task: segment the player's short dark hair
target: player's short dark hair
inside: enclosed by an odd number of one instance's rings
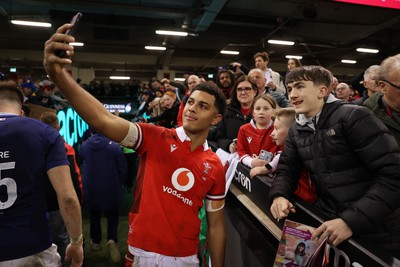
[[[207,81],[209,82],[204,82],[199,84],[195,86],[191,93],[192,95],[194,91],[202,91],[207,93],[215,97],[215,106],[217,109],[219,114],[224,115],[226,110],[226,98],[222,91],[214,84],[216,83],[211,82]]]
[[[289,72],[286,78],[286,84],[292,83],[296,81],[311,81],[316,85],[323,85],[329,88],[332,83],[333,79],[333,77],[332,73],[328,70],[320,66],[316,66],[310,65],[312,66],[305,66],[299,67]]]
[[[1,82],[0,85],[0,99],[4,99],[17,102],[22,106],[24,102],[24,96],[21,90],[16,85],[9,82]]]

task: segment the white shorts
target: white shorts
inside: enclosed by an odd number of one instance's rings
[[[184,257],[175,257],[167,256],[160,254],[143,250],[132,246],[128,246],[129,252],[134,255],[134,261],[132,267],[199,267],[199,261],[197,257],[197,254],[195,255]]]
[[[57,252],[57,246],[53,243],[52,246],[45,250],[36,254],[29,256],[21,258],[11,260],[7,261],[0,261],[0,267],[22,267],[29,266],[42,267],[40,266],[47,267],[60,267],[61,265],[61,258],[59,254]]]

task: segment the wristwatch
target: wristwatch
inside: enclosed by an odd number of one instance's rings
[[[265,165],[265,166],[269,172],[272,168],[272,166],[268,163],[266,164]]]

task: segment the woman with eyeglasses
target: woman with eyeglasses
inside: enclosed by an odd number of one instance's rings
[[[252,118],[251,106],[258,93],[257,86],[254,80],[246,75],[242,75],[236,80],[230,98],[230,103],[226,112],[223,118],[217,127],[216,141],[218,147],[230,153],[236,152],[236,140],[238,133],[240,127],[249,122]]]

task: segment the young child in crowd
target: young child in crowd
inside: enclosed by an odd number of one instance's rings
[[[295,112],[294,108],[284,108],[280,109],[277,109],[274,114],[274,129],[271,134],[273,141],[279,146],[284,147],[289,130],[295,121]],[[317,196],[315,192],[315,186],[312,182],[306,169],[303,169],[300,174],[298,189],[294,193],[306,201],[312,203],[317,200]],[[272,168],[270,162],[264,166],[257,167],[253,168],[250,172],[250,176],[253,177],[257,175],[269,173],[270,169]],[[279,162],[280,153],[278,153],[274,160],[274,161]]]
[[[283,149],[272,140],[271,134],[273,130],[273,121],[272,117],[277,106],[276,102],[273,97],[268,94],[264,94],[256,97],[252,105],[253,117],[250,123],[248,123],[240,127],[237,142],[237,151],[241,162],[252,169],[258,167],[263,167],[267,164],[270,164],[271,168],[271,172],[274,172],[277,166],[277,161],[273,158]]]

